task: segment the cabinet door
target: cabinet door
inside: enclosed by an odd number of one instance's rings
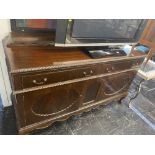
[[[33,91],[22,94],[16,96],[18,102],[17,106],[23,106],[24,116],[25,121],[25,125],[27,125],[32,124],[37,122],[42,121],[49,118],[53,118],[57,116],[60,116],[76,110],[79,108],[81,101],[81,95],[83,87],[84,82],[79,82],[77,83],[69,84],[55,87],[38,90]]]
[[[116,74],[101,78],[99,79],[103,82],[102,83],[99,93],[98,98],[98,100],[102,100],[109,97],[114,97],[112,96],[117,95],[124,92],[128,91],[128,89],[134,77],[137,72],[138,71],[128,71],[128,72]]]
[[[83,104],[81,105],[86,105],[92,103],[96,101],[98,94],[101,84],[101,83],[100,79],[94,79],[86,81],[84,86],[83,101],[82,99]]]

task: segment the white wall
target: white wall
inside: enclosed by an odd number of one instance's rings
[[[10,30],[10,23],[9,19],[0,19],[0,92],[2,100],[2,102],[4,106],[4,107],[9,106],[13,103],[11,103],[11,99],[10,97],[11,91],[10,82],[8,77],[8,73],[6,65],[4,52],[2,44],[2,39],[9,34]]]

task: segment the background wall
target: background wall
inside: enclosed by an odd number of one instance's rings
[[[10,97],[11,91],[10,82],[8,77],[8,73],[6,65],[4,52],[2,44],[2,39],[6,36],[7,36],[10,31],[10,20],[8,19],[0,19],[0,93],[2,100],[3,105],[5,106],[9,106],[13,103],[11,103],[11,99]]]

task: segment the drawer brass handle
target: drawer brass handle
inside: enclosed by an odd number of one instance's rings
[[[84,71],[83,74],[85,76],[91,76],[92,73],[93,75],[93,70],[90,70],[89,74],[86,74],[88,73]]]
[[[86,72],[82,72],[84,73],[82,74],[86,76],[88,74]]]
[[[108,67],[107,69],[106,67],[107,72],[111,72]]]
[[[92,71],[91,69],[90,74],[93,74],[93,70]]]
[[[40,85],[44,84],[47,80],[47,78],[44,78],[43,81],[39,82],[36,80],[31,81],[35,84]]]

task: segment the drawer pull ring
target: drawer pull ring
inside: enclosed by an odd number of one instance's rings
[[[109,68],[106,68],[107,72],[110,72]]]
[[[83,72],[83,75],[87,77],[90,76],[92,75],[90,74],[94,74],[93,73],[92,69],[88,75],[87,72]]]
[[[92,71],[91,69],[90,74],[93,74],[93,70]]]
[[[82,74],[86,76],[88,74],[86,72],[82,72],[84,73]]]
[[[35,84],[40,85],[44,84],[47,80],[47,78],[44,78],[43,81],[39,82],[35,80],[31,81]]]

